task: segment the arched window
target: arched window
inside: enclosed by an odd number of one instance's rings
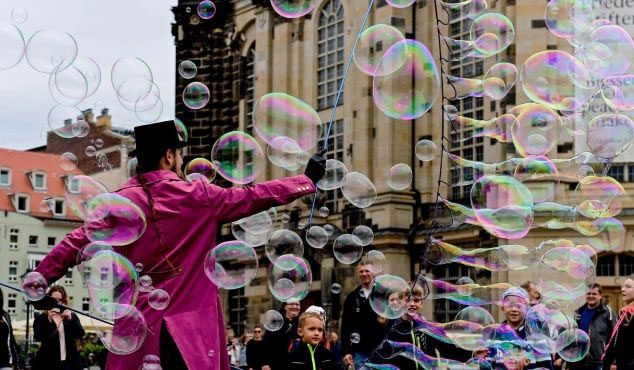
[[[247,53],[245,62],[246,90],[245,100],[246,106],[246,132],[252,135],[253,131],[253,108],[255,100],[255,42],[253,42],[249,49]]]
[[[324,109],[334,106],[337,91],[343,77],[344,65],[344,12],[341,0],[331,0],[324,6],[319,17],[318,28],[318,54],[317,85],[318,109]],[[343,94],[339,101],[340,105],[343,101]]]

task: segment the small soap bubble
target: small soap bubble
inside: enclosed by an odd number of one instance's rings
[[[329,215],[330,211],[331,210],[327,209],[329,208],[324,206],[319,209],[319,215],[322,217],[327,217]]]
[[[331,286],[331,292],[334,294],[340,294],[341,290],[341,285],[337,283],[333,283]]]

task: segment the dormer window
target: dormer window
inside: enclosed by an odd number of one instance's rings
[[[56,198],[53,203],[52,211],[54,216],[62,217],[66,215],[65,208],[65,203],[64,199],[60,199]]]
[[[66,190],[70,193],[75,194],[79,194],[80,192],[80,184],[78,179],[72,178],[66,178]]]
[[[17,212],[25,213],[29,212],[29,196],[25,194],[16,194],[10,193],[9,196]]]
[[[11,173],[10,169],[5,168],[1,168],[3,169],[0,169],[0,186],[10,186],[11,184]]]
[[[46,174],[42,172],[28,172],[27,174],[34,190],[45,190],[47,189],[46,184]]]

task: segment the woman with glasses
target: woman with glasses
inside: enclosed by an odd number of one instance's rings
[[[4,309],[4,299],[2,290],[0,290],[0,370],[10,370],[18,368],[18,358],[17,345],[13,333],[10,316]]]
[[[81,358],[75,342],[84,337],[85,333],[79,319],[75,314],[68,310],[61,312],[58,308],[54,308],[49,311],[45,311],[34,319],[34,332],[35,340],[42,343],[33,362],[32,370],[82,370]],[[64,288],[60,286],[52,286],[49,290],[48,295],[64,306],[68,306],[68,299],[67,294]]]
[[[286,357],[289,346],[293,340],[299,338],[297,331],[298,322],[298,318],[301,312],[301,307],[299,302],[283,303],[281,311],[284,321],[283,325],[279,330],[272,332],[267,332],[264,337],[266,352],[262,370],[285,370],[287,362]]]

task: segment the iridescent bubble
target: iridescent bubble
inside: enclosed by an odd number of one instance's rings
[[[411,293],[408,282],[398,276],[386,274],[376,277],[368,299],[371,307],[379,316],[389,319],[395,319],[404,315],[408,308],[407,301]]]
[[[284,215],[281,215],[281,222],[284,223],[288,223],[290,220],[290,215],[286,214],[282,214]]]
[[[40,203],[40,211],[45,212],[51,212],[54,208],[54,201],[52,198],[46,197],[48,198],[44,198]]]
[[[241,131],[232,131],[221,136],[214,144],[212,148],[211,159],[217,172],[225,179],[235,184],[247,184],[253,182],[261,172],[264,166],[264,155],[258,142],[251,136]]]
[[[195,63],[189,60],[185,60],[180,63],[178,69],[179,73],[182,77],[186,79],[190,79],[196,76],[197,71],[197,67]]]
[[[510,176],[492,175],[485,175],[474,182],[471,191],[471,203],[476,218],[480,223],[490,234],[507,239],[519,239],[525,236],[531,228],[533,221],[533,198],[529,189],[524,185]]]
[[[384,55],[390,47],[398,42],[405,40],[404,34],[396,28],[385,24],[377,24],[366,29],[360,34],[354,57],[354,61],[360,71],[373,77],[376,73],[378,64]],[[396,65],[392,67],[392,71],[389,71],[384,68],[381,72],[388,74],[396,70],[401,66]]]
[[[211,281],[219,287],[225,289],[234,289],[241,288],[247,285],[252,281],[256,274],[258,266],[258,258],[253,246],[242,241],[227,241],[217,245],[208,253],[204,262],[204,269],[207,276]]]
[[[69,179],[66,185],[65,192],[65,200],[74,214],[81,219],[85,219],[89,211],[89,205],[92,198],[100,194],[107,193],[108,189],[100,182],[88,176],[82,175],[76,175]]]
[[[356,236],[359,240],[360,241],[362,246],[366,246],[370,245],[373,241],[374,239],[374,235],[373,231],[370,227],[363,225],[359,225],[353,230],[352,235]]]
[[[304,252],[304,247],[302,239],[293,231],[286,229],[281,229],[273,232],[265,246],[265,251],[268,258],[273,264],[280,256],[287,255],[293,255],[299,257],[303,256]]]
[[[498,13],[488,13],[478,16],[473,22],[470,31],[470,38],[473,42],[473,48],[479,53],[485,56],[494,55],[504,50],[513,42],[515,33],[514,27],[511,21],[505,15]]]
[[[111,82],[114,89],[117,93],[118,99],[133,104],[139,99],[151,92],[153,88],[153,75],[151,70],[147,63],[138,57],[125,57],[117,60],[114,64],[111,71]],[[132,107],[125,107],[130,110],[134,110]]]
[[[273,8],[281,17],[288,18],[298,18],[303,16],[307,14],[313,10],[315,6],[314,0],[271,0],[271,4]]]
[[[333,246],[333,253],[336,259],[340,262],[344,264],[350,264],[354,263],[359,260],[362,255],[363,251],[363,246],[361,240],[357,237],[351,234],[342,234],[334,241]]]
[[[513,64],[504,62],[505,63],[497,63],[490,68],[484,76],[482,85],[485,94],[495,100],[499,100],[505,97],[508,92],[514,85],[516,81],[518,73],[517,67]]]
[[[163,102],[158,91],[158,87],[150,92],[139,99],[135,102],[133,112],[134,110],[135,115],[141,122],[152,123],[157,121],[163,112]]]
[[[458,290],[461,294],[465,295],[469,295],[473,294],[471,285],[475,284],[475,282],[470,277],[466,276],[465,276],[458,279],[455,284],[458,288]]]
[[[135,265],[135,269],[138,273],[142,272],[144,267],[142,263],[136,263]]]
[[[197,8],[197,12],[201,19],[209,19],[213,18],[216,12],[216,8],[215,4],[211,1],[207,0],[203,0],[198,4]]]
[[[557,339],[555,344],[558,355],[567,362],[577,362],[582,360],[588,353],[590,349],[591,340],[588,334],[582,330],[577,328],[572,328],[562,331]]]
[[[373,83],[373,98],[376,106],[389,117],[397,119],[410,120],[420,117],[430,109],[439,94],[440,79],[438,70],[433,57],[425,45],[415,40],[403,40],[390,47],[381,60],[377,68]],[[396,70],[393,66],[399,66]]]
[[[580,61],[572,55],[564,51],[558,50],[547,50],[532,55],[524,63],[520,76],[522,87],[527,96],[534,102],[543,104],[553,109],[568,111],[575,111],[581,109],[595,91],[591,87],[591,81],[588,71]]]
[[[578,298],[583,297],[589,288],[595,282],[595,267],[591,259],[583,252],[571,247],[555,247],[545,253],[536,264],[533,270],[534,276],[534,280],[540,292],[545,299],[573,301]]]
[[[90,127],[88,123],[81,119],[76,122],[72,124],[71,123],[71,128],[72,132],[75,137],[82,138],[87,136],[90,131]]]
[[[551,33],[558,37],[569,39],[575,37],[575,34],[580,33],[580,29],[584,24],[588,25],[592,22],[594,17],[593,12],[593,5],[592,1],[586,0],[550,0],[546,8],[544,17],[546,25]]]
[[[430,140],[421,140],[416,144],[415,151],[416,156],[420,161],[427,162],[432,160],[436,157],[437,148],[434,142]]]
[[[323,226],[323,227],[327,234],[329,236],[333,235],[334,231],[334,227],[332,225],[328,224],[327,224]]]
[[[363,259],[363,260],[369,267],[369,268],[375,275],[383,272],[387,263],[385,255],[381,252],[376,250],[372,250],[367,253]]]
[[[574,199],[579,203],[576,209],[581,215],[591,218],[606,217],[615,217],[620,213],[623,207],[623,203],[626,199],[626,192],[622,185],[618,181],[613,178],[605,176],[587,176],[579,181],[574,193]]]
[[[212,182],[216,176],[216,171],[212,163],[208,160],[204,158],[195,158],[189,162],[185,168],[184,173],[187,177],[193,174],[199,174],[203,176],[208,182]]]
[[[323,227],[317,226],[311,226],[306,233],[306,241],[311,247],[319,249],[323,248],[327,243],[329,239],[329,235]]]
[[[149,364],[160,364],[160,358],[156,355],[146,355],[143,357],[143,361],[144,365]]]
[[[186,126],[180,119],[176,118],[174,120],[179,137],[181,141],[187,142],[189,138],[189,135],[188,130]]]
[[[307,153],[302,150],[294,140],[285,136],[279,136],[281,137],[274,138],[271,143],[267,147],[267,156],[270,162],[277,167],[284,168],[290,171],[296,171],[305,164],[306,164],[309,158]]]
[[[90,243],[83,247],[77,255],[77,260],[78,270],[83,271],[83,264],[87,261],[91,259],[93,255],[100,251],[104,250],[113,251],[113,247],[109,245],[104,243],[95,242],[97,243]]]
[[[322,136],[323,126],[321,119],[314,109],[308,104],[301,100],[292,96],[281,93],[271,93],[263,96],[255,103],[253,110],[254,129],[257,135],[268,144],[272,145],[276,144],[275,139],[281,137],[286,137],[293,140],[304,152],[315,147]]]
[[[386,2],[391,6],[397,8],[405,8],[410,6],[416,2],[416,0],[387,0]]]
[[[42,274],[33,270],[25,275],[22,282],[22,286],[23,292],[27,299],[34,301],[38,301],[42,299],[46,295],[46,291],[48,287],[48,283]]]
[[[263,323],[266,330],[270,332],[275,332],[281,329],[284,323],[284,320],[280,312],[274,310],[270,310],[265,313]]]
[[[350,336],[350,342],[355,343],[353,344],[358,344],[360,341],[360,335],[357,333],[352,333]]]
[[[609,107],[617,111],[628,111],[634,109],[634,75],[622,75],[618,76],[612,76],[603,80],[603,85],[601,89],[601,94],[603,99]]]
[[[626,73],[632,64],[631,56],[634,51],[634,42],[628,31],[619,25],[605,25],[597,28],[590,33],[586,42],[590,44],[601,45],[605,48],[597,48],[602,55],[605,50],[609,50],[609,58],[605,58],[606,62],[602,64],[600,69],[594,71],[598,78],[622,75]]]
[[[113,303],[108,303],[97,307],[93,310],[92,315],[113,322],[116,320],[116,326],[105,330],[103,329],[103,323],[94,319],[91,319],[93,326],[96,328],[98,337],[109,352],[118,355],[127,355],[135,352],[141,348],[146,338],[148,330],[144,316],[132,305],[124,305]],[[104,312],[122,312],[122,315],[103,315]]]
[[[170,296],[165,290],[161,289],[155,289],[148,295],[148,303],[153,309],[158,310],[163,310],[168,307],[170,300]]]
[[[141,237],[145,230],[147,225],[145,214],[139,207],[130,200],[120,195],[112,193],[103,193],[95,196],[91,199],[88,205],[84,228],[85,233],[88,239],[94,242],[99,241],[115,246],[120,246],[127,245],[135,241]]]
[[[72,65],[62,70],[60,65],[51,72],[48,83],[49,91],[53,99],[58,103],[65,106],[75,106],[79,104],[87,97],[88,91],[88,82],[85,76],[80,70],[73,66]]]
[[[550,150],[556,146],[563,132],[562,121],[560,116],[553,110],[544,105],[532,103],[525,103],[509,110],[509,115],[514,118],[511,130],[513,143],[518,153],[524,157],[546,155]]]
[[[310,266],[306,260],[290,254],[278,257],[275,262],[269,265],[268,274],[268,287],[273,297],[280,301],[285,302],[300,301],[305,298],[308,294],[312,285],[312,272]],[[275,284],[282,279],[286,279],[292,283],[292,294],[289,294],[289,291],[285,289],[278,291]],[[285,288],[291,284],[284,284],[281,288]]]
[[[32,35],[26,45],[25,54],[29,65],[38,72],[49,74],[56,70],[61,71],[72,65],[77,56],[78,46],[73,36],[67,33],[53,30],[39,30]]]
[[[11,13],[11,17],[13,21],[20,24],[25,22],[28,18],[28,13],[25,9],[21,8],[14,8]]]
[[[320,206],[319,212],[318,210],[320,216],[323,217],[328,217],[330,212],[330,210],[325,206],[321,207]]]
[[[544,181],[548,180],[553,181],[558,181],[559,174],[556,166],[547,156],[529,156],[522,159],[516,168],[513,177],[522,182],[537,180]],[[543,202],[554,198],[554,187],[550,186],[540,186],[538,185],[530,188],[535,203]]]
[[[336,294],[340,294],[341,290],[341,285],[337,283],[333,283],[331,286],[331,293]]]
[[[289,279],[285,278],[281,278],[275,282],[272,291],[276,291],[276,296],[283,300],[288,299],[292,297],[296,294],[295,284]]]
[[[375,202],[377,197],[377,192],[373,183],[364,175],[358,172],[350,172],[345,177],[343,186],[341,187],[342,193],[347,200],[356,207],[361,208],[367,208]]]
[[[183,103],[189,108],[195,110],[201,109],[207,105],[210,99],[210,92],[207,86],[200,82],[193,82],[188,84],[183,91],[182,96]]]
[[[60,157],[58,161],[59,166],[62,170],[67,171],[71,171],[77,168],[78,160],[76,156],[73,153],[69,152],[64,152]]]
[[[100,289],[113,289],[119,287],[120,285],[138,281],[138,273],[132,263],[126,258],[120,254],[112,250],[105,248],[100,248],[92,247],[96,251],[91,254],[87,260],[82,263],[83,276],[84,282],[88,287]],[[105,271],[108,275],[103,275]]]
[[[74,126],[72,122],[73,119],[82,115],[81,111],[78,108],[59,105],[55,105],[48,113],[48,122],[49,126],[54,133],[63,138],[71,138],[75,137]]]
[[[0,47],[3,51],[0,57],[0,70],[6,70],[18,64],[23,59],[25,50],[25,41],[22,33],[19,28],[14,25],[7,23],[0,23]]]
[[[117,91],[117,98],[120,104],[126,109],[134,113],[141,119],[145,119],[144,114],[149,116],[162,109],[162,103],[160,89],[155,82],[146,78],[136,77],[122,82]]]
[[[410,185],[413,177],[413,173],[411,168],[408,164],[400,163],[395,165],[388,171],[387,180],[388,185],[391,189],[398,190],[403,190],[407,189]]]
[[[451,325],[449,333],[455,344],[460,347],[467,350],[473,351],[487,346],[487,342],[483,330],[486,326],[494,324],[495,321],[489,312],[482,307],[474,306],[468,306],[459,311]]]
[[[607,113],[596,116],[588,123],[586,139],[588,147],[597,157],[605,159],[612,159],[624,152],[631,146],[634,139],[634,122],[627,115]]]
[[[245,231],[256,234],[261,234],[270,231],[273,225],[273,220],[270,213],[266,211],[263,211],[256,214],[241,219],[235,222],[240,225]]]
[[[328,159],[326,162],[326,171],[324,175],[317,183],[317,187],[322,190],[332,190],[340,188],[344,184],[345,178],[348,173],[348,170],[344,163],[338,160]]]
[[[573,324],[573,320],[565,315],[556,305],[539,303],[530,308],[525,317],[525,324],[527,339],[535,349],[543,353],[547,353],[551,354],[557,352],[556,341],[560,334],[565,330],[570,329]]]
[[[588,243],[597,251],[608,251],[613,250],[625,245],[626,230],[622,222],[615,218],[597,218],[592,224],[592,228],[596,230],[596,234],[592,236],[588,236]]]
[[[152,278],[148,275],[144,275],[139,278],[139,291],[148,293],[152,291],[152,282],[153,284]]]

